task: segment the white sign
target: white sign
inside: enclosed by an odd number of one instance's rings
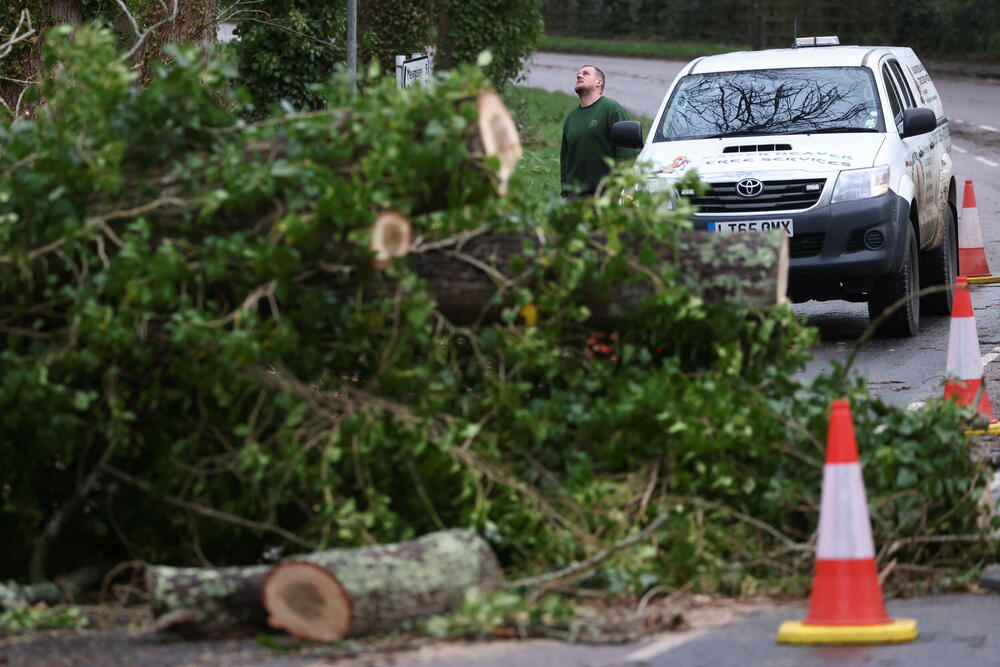
[[[423,82],[429,79],[431,75],[431,64],[428,56],[419,54],[413,54],[409,59],[404,56],[396,56],[397,84],[398,88],[406,88],[418,82]]]

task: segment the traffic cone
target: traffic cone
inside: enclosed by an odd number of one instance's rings
[[[959,267],[958,276],[973,277],[991,276],[985,252],[972,180],[965,180],[962,214],[958,223],[959,257]]]
[[[959,276],[955,285],[946,366],[946,375],[949,379],[945,383],[944,398],[950,398],[965,406],[975,405],[980,413],[988,417],[991,422],[995,422],[988,393],[983,382],[984,375],[977,331],[970,293],[966,278]]]
[[[829,427],[822,486],[816,564],[807,615],[804,621],[787,621],[780,626],[777,635],[778,642],[798,644],[867,644],[911,641],[918,636],[917,622],[912,619],[893,619],[888,616],[883,600],[876,567],[874,545],[849,403],[844,398],[833,401]]]

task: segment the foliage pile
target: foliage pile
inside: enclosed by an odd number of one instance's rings
[[[754,314],[697,299],[670,267],[618,240],[639,234],[667,244],[685,225],[687,209],[668,210],[660,194],[636,192],[637,207],[619,206],[615,196],[576,202],[529,199],[517,185],[501,200],[466,138],[485,77],[475,68],[439,75],[432,86],[397,92],[393,81],[372,81],[356,100],[341,77],[322,91],[331,108],[246,124],[232,112],[232,67],[179,48],[141,91],[107,31],[83,29],[50,42],[39,117],[0,125],[0,488],[1,575],[19,577],[67,569],[75,558],[221,564],[254,562],[264,551],[397,541],[444,527],[472,527],[490,540],[513,577],[569,565],[662,516],[653,537],[603,563],[592,583],[623,593],[688,583],[719,592],[801,591],[807,585],[829,398],[847,393],[853,401],[877,535],[893,588],[937,582],[968,571],[986,552],[976,512],[985,472],[970,460],[959,429],[966,417],[953,404],[934,402],[918,413],[889,408],[838,375],[805,387],[791,380],[815,337],[785,305]],[[503,321],[458,327],[443,318],[404,258],[382,273],[370,269],[371,218],[383,206],[410,216],[421,245],[471,232],[531,231],[519,275],[498,279]],[[622,321],[610,350],[589,351],[581,284],[649,281],[655,288],[637,312]],[[633,186],[641,176],[625,170],[607,191]],[[533,326],[518,316],[530,304],[541,314]]]

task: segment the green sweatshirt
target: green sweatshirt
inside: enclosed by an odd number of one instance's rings
[[[602,96],[589,106],[575,108],[568,115],[564,123],[560,161],[560,171],[561,191],[564,196],[575,194],[593,194],[599,182],[610,170],[604,159],[612,158],[616,161],[632,159],[636,154],[635,150],[615,146],[610,139],[611,126],[616,122],[630,119],[623,107],[615,100]]]

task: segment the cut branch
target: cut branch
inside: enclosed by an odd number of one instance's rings
[[[406,256],[411,248],[412,233],[410,221],[397,210],[385,210],[377,215],[372,227],[370,248],[375,254],[372,261],[373,267],[377,270],[384,270],[391,266],[394,259]]]
[[[272,627],[285,630],[295,638],[332,641],[344,638],[350,632],[354,614],[352,601],[335,575],[315,563],[297,560],[286,560],[274,566],[265,578],[262,588],[263,603],[268,612],[268,624]]]
[[[484,152],[487,156],[496,156],[500,164],[497,189],[499,196],[506,196],[508,183],[516,165],[522,156],[523,152],[522,145],[516,127],[499,94],[494,89],[486,89],[478,94],[477,105],[479,136]]]

